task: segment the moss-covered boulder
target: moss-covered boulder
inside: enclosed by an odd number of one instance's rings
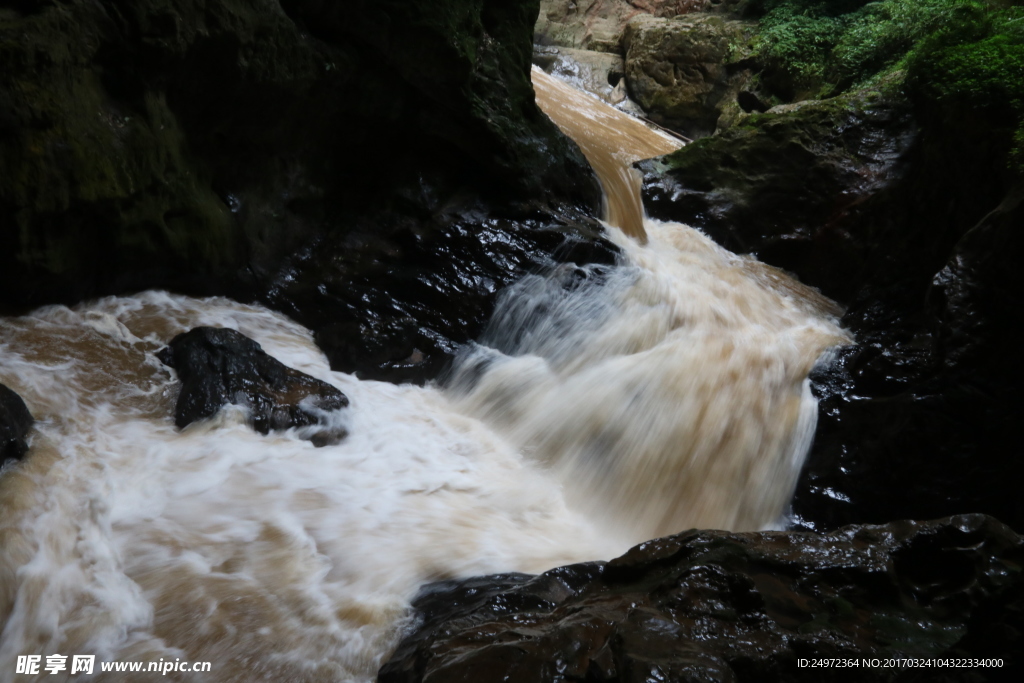
[[[870,89],[827,100],[780,105],[763,114],[753,114],[737,126],[687,146],[671,155],[637,164],[645,173],[645,203],[652,216],[693,224],[733,251],[750,254],[799,274],[803,280],[846,302],[856,293],[867,260],[874,257],[872,225],[858,224],[853,230],[846,219],[863,202],[895,182],[907,171],[907,153],[916,138],[917,128],[909,102],[896,92]]]
[[[8,310],[151,287],[261,299],[287,309],[315,329],[333,319],[356,317],[359,330],[406,325],[413,309],[431,306],[402,288],[423,266],[400,243],[411,239],[431,252],[447,254],[458,275],[478,274],[471,300],[482,305],[507,274],[495,272],[498,254],[480,264],[461,254],[489,253],[478,227],[512,225],[521,236],[516,262],[533,263],[567,239],[589,241],[587,224],[599,204],[599,187],[577,150],[536,107],[529,78],[532,27],[539,9],[536,0],[397,0],[327,3],[311,0],[272,2],[213,0],[61,0],[8,3],[0,11],[0,302]],[[304,275],[290,266],[300,252],[330,263],[388,263],[388,267],[339,276],[324,287],[340,314],[291,294]],[[451,311],[444,326],[423,333],[451,346],[474,332],[459,327],[464,317]],[[402,323],[389,310],[351,312],[365,306],[353,291],[365,287],[397,302]],[[529,238],[537,226],[559,232],[563,239]]]
[[[727,112],[723,127],[731,123],[739,93],[752,77],[749,61],[753,23],[728,19],[714,14],[688,14],[671,20],[640,14],[629,21],[622,36],[626,57],[626,76],[630,93],[654,121],[679,129],[694,138],[713,133],[719,126],[719,119]]]

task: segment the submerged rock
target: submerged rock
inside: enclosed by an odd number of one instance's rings
[[[34,422],[33,417],[21,397],[7,386],[0,384],[0,464],[9,459],[19,459],[27,452],[28,448],[26,437]]]
[[[198,327],[176,337],[157,355],[162,362],[175,369],[182,384],[175,410],[175,423],[181,429],[197,420],[213,417],[225,404],[240,405],[249,410],[254,430],[266,434],[270,431],[328,423],[327,415],[348,406],[348,398],[335,387],[284,365],[264,352],[258,343],[235,330],[206,327]],[[347,434],[342,427],[327,425],[327,429],[317,431],[309,438],[318,446],[339,442]]]
[[[849,658],[857,662],[856,681],[891,681],[917,672],[862,664],[864,658],[960,656],[1004,658],[998,673],[1011,680],[1024,663],[1019,615],[1003,606],[1023,588],[1024,540],[999,522],[982,515],[968,515],[928,522],[895,522],[882,526],[850,526],[824,535],[788,532],[740,533],[692,531],[643,543],[616,560],[561,567],[539,576],[508,574],[428,585],[414,602],[419,622],[380,671],[379,682],[450,681],[537,683],[548,681],[831,681],[820,669],[797,665],[800,659]],[[981,636],[998,632],[1000,639],[979,641]]]

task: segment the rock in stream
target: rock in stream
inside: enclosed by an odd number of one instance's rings
[[[19,459],[28,451],[27,435],[34,422],[32,415],[21,397],[15,392],[5,385],[0,384],[0,464],[9,459]]]
[[[161,361],[176,370],[182,384],[175,410],[175,423],[181,429],[195,421],[211,417],[227,404],[241,405],[249,410],[254,429],[266,435],[270,431],[325,423],[327,414],[349,406],[349,400],[341,391],[327,383],[288,367],[264,352],[259,344],[235,330],[206,327],[198,327],[176,337],[158,355]],[[344,428],[328,426],[310,437],[314,444],[320,446],[337,442],[345,436]]]

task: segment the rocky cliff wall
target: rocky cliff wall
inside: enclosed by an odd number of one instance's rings
[[[347,324],[321,336],[338,367],[351,371],[359,363],[342,350],[366,337],[385,367],[411,356],[435,360],[442,346],[464,341],[483,318],[494,289],[565,243],[591,240],[588,220],[599,204],[598,186],[575,147],[535,107],[529,77],[532,27],[538,10],[536,2],[501,0],[439,0],[327,3],[310,0],[139,0],[5,2],[0,13],[0,303],[8,310],[160,286],[198,294],[223,293],[270,302],[319,331],[328,317]],[[412,309],[433,307],[428,298],[452,299],[448,287],[419,286],[423,253],[444,254],[465,285],[460,307],[421,325]],[[332,271],[328,279],[306,284],[304,270]],[[400,373],[393,378],[421,378],[427,370]],[[367,289],[383,304],[369,311]]]

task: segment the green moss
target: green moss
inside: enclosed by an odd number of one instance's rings
[[[922,105],[952,107],[959,112],[969,110],[992,128],[993,148],[1006,151],[1003,163],[1024,174],[1024,11],[1019,0],[883,0],[879,2],[853,0],[759,0],[754,8],[762,13],[760,34],[754,47],[760,57],[792,97],[828,98],[853,89],[876,88],[884,92],[903,87]]]
[[[862,0],[764,0],[762,7],[761,31],[757,47],[762,57],[776,68],[788,74],[796,86],[818,96],[834,94],[860,83],[897,64],[922,40],[943,27],[956,22],[964,7],[981,8],[983,4],[974,0],[884,0],[880,2],[866,2]]]
[[[917,45],[907,58],[907,90],[926,107],[940,105],[944,112],[970,111],[984,117],[1000,147],[1006,150],[1006,162],[1017,174],[1024,174],[1024,8],[1016,7],[995,10],[977,3],[964,3],[957,11],[955,19],[931,34]]]

